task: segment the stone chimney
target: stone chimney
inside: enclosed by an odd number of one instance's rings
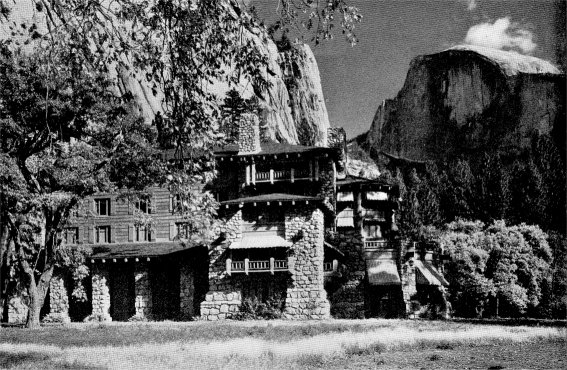
[[[243,114],[241,118],[239,123],[238,134],[238,138],[239,154],[243,154],[258,153],[260,150],[260,136],[259,119],[257,115],[247,113],[249,114]]]

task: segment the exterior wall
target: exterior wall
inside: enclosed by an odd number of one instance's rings
[[[415,266],[408,261],[402,265],[402,272],[401,276],[403,296],[406,308],[406,312],[411,319],[415,317],[414,313],[415,309],[412,304],[411,297],[417,293],[416,278]]]
[[[66,281],[64,277],[61,273],[57,273],[53,275],[50,283],[49,296],[49,304],[50,306],[49,317],[58,321],[65,322],[70,322],[69,311],[69,304],[68,291]]]
[[[331,314],[336,318],[363,318],[365,307],[365,284],[366,266],[364,258],[363,239],[359,231],[354,230],[344,230],[334,233],[329,242],[343,252],[345,256],[342,260],[343,267],[341,271],[343,275],[339,278],[333,278],[328,285],[329,298],[331,305]]]
[[[136,263],[134,275],[135,285],[135,316],[141,318],[151,318],[152,310],[152,297],[150,283],[149,268],[147,263]]]
[[[194,316],[194,305],[195,285],[195,281],[192,269],[188,264],[183,261],[180,267],[180,313],[181,319],[188,319]]]
[[[132,233],[135,222],[134,207],[128,200],[119,198],[118,194],[114,193],[100,193],[84,200],[77,216],[72,218],[68,227],[78,227],[78,244],[91,244],[95,243],[94,231],[95,226],[111,226],[111,243],[122,243],[135,242]],[[152,234],[151,242],[165,242],[173,240],[176,235],[175,222],[181,221],[180,217],[173,212],[172,208],[171,195],[167,188],[153,187],[148,190],[152,193],[151,200]],[[106,216],[99,216],[94,214],[94,199],[110,198],[110,215]]]
[[[106,321],[112,321],[110,314],[110,301],[109,278],[109,271],[106,267],[95,266],[92,271],[92,315]]]
[[[286,214],[285,221],[286,240],[299,240],[292,245],[293,258],[294,264],[290,267],[292,283],[287,290],[284,317],[292,319],[321,319],[328,318],[330,314],[330,305],[324,289],[324,274],[323,270],[324,248],[324,217],[322,211],[313,207],[299,207]]]
[[[254,114],[245,114],[242,118],[239,125],[238,132],[238,137],[239,153],[255,153],[260,151],[260,142],[259,121],[258,117]]]
[[[20,291],[20,293],[9,298],[8,307],[8,322],[14,324],[22,324],[26,322],[28,314],[27,296],[24,296]]]
[[[280,276],[288,272],[277,272],[278,276],[267,277],[273,281],[275,289],[287,280],[287,286],[285,290],[285,298],[284,317],[290,319],[320,319],[329,317],[330,307],[324,288],[323,261],[323,248],[324,220],[322,211],[313,206],[297,206],[286,210],[285,219],[285,238],[294,242],[288,259],[290,279],[284,279]],[[232,317],[240,309],[243,293],[243,286],[248,279],[255,279],[253,272],[248,276],[235,275],[227,276],[226,269],[227,249],[234,240],[242,237],[242,211],[239,210],[226,216],[218,232],[223,232],[226,238],[223,243],[211,246],[209,272],[209,291],[201,305],[201,318],[208,320],[218,320]]]
[[[237,212],[227,214],[221,221],[217,231],[220,236],[221,232],[225,237],[225,242],[210,246],[209,256],[210,260],[209,265],[209,290],[200,306],[200,313],[202,318],[208,320],[215,320],[229,318],[238,311],[242,301],[242,295],[241,288],[232,284],[226,272],[226,252],[231,242],[242,237],[242,210],[235,211]]]

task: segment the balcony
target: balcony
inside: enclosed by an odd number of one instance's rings
[[[338,260],[334,259],[333,261],[325,261],[323,264],[323,269],[325,278],[326,277],[337,276],[341,276],[340,272],[339,271],[339,264]]]
[[[395,246],[393,242],[388,240],[365,240],[364,243],[364,248],[365,250],[386,249],[390,249],[395,248]]]
[[[288,271],[290,267],[287,260],[275,260],[273,257],[268,260],[250,260],[246,258],[242,261],[233,261],[230,259],[226,259],[226,271],[229,276],[235,273],[243,273],[247,275],[250,273],[263,272],[270,272],[272,275],[276,272],[283,272]]]
[[[300,165],[297,167],[292,167],[282,168],[286,166],[281,166],[277,169],[263,169],[257,170],[254,164],[246,166],[246,185],[261,183],[271,183],[284,181],[293,182],[300,180],[319,181],[319,165],[317,160],[313,160],[307,165]]]

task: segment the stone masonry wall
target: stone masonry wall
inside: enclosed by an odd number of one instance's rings
[[[363,251],[363,240],[359,231],[353,230],[343,230],[338,233],[332,234],[328,241],[344,253],[344,257],[341,262],[343,263],[342,276],[335,281],[334,287],[333,291],[329,291],[329,299],[331,303],[331,314],[336,318],[364,318],[365,297],[364,293],[366,268]]]
[[[323,270],[324,248],[324,217],[321,210],[312,207],[296,207],[285,214],[285,230],[286,240],[294,241],[292,248],[293,255],[290,259],[291,283],[288,287],[285,308],[284,317],[291,319],[321,319],[328,318],[330,314],[330,305],[324,289],[324,274]]]
[[[244,114],[241,119],[239,124],[238,133],[238,137],[239,153],[256,153],[260,151],[260,143],[259,120],[257,116],[253,114]]]
[[[205,296],[205,301],[201,302],[200,310],[202,319],[214,321],[214,320],[230,318],[234,313],[238,312],[242,299],[242,294],[240,289],[232,284],[226,273],[226,251],[232,241],[242,237],[242,211],[240,210],[230,213],[221,219],[220,225],[216,234],[224,234],[225,238],[224,242],[210,247],[209,254],[210,261],[209,266],[209,291]]]
[[[69,301],[67,285],[64,276],[60,273],[55,273],[50,281],[49,298],[49,314],[50,318],[61,322],[70,322],[69,311]]]
[[[149,266],[144,262],[136,263],[134,275],[135,287],[135,316],[141,318],[151,318],[152,312],[152,299],[149,275]]]
[[[109,278],[109,270],[103,266],[96,266],[93,268],[92,279],[92,315],[106,321],[112,321],[110,314],[110,301]]]
[[[11,297],[10,298],[8,304],[8,322],[14,324],[22,324],[26,322],[28,314],[28,306],[27,301],[28,303],[27,297],[20,293]]]
[[[194,282],[195,284],[192,266],[189,266],[187,262],[183,261],[180,266],[180,314],[182,320],[186,320],[194,316],[194,299],[195,289]]]

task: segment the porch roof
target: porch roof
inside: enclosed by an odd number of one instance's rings
[[[287,247],[291,247],[293,243],[284,239],[283,237],[274,234],[256,233],[250,232],[252,233],[245,233],[242,238],[242,239],[231,243],[229,247],[231,249],[251,249],[266,248]]]
[[[431,263],[427,261],[415,260],[414,263],[416,268],[419,272],[417,278],[419,283],[438,286],[448,286],[449,284],[445,278],[441,275]]]
[[[386,259],[374,259],[366,261],[369,284],[374,285],[401,285],[401,281],[398,272],[396,264],[394,260]]]
[[[88,246],[86,247],[92,250],[92,253],[89,258],[93,259],[130,258],[139,257],[155,257],[162,256],[194,248],[197,245],[185,246],[178,242],[146,242],[144,243],[129,243],[103,244]]]

